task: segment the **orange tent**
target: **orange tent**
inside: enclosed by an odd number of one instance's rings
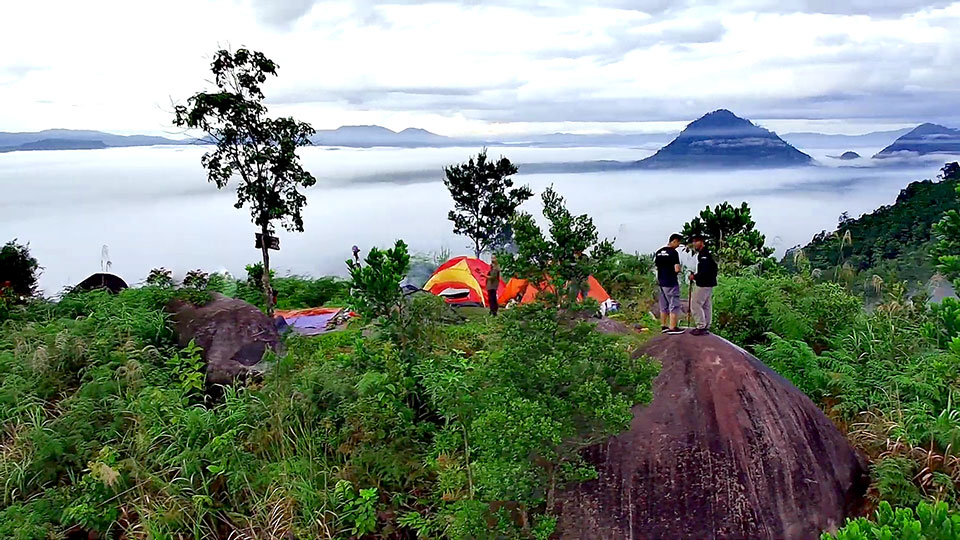
[[[488,306],[486,279],[491,265],[477,258],[462,256],[451,259],[439,267],[423,287],[423,289],[443,298],[447,303]],[[498,286],[498,298],[504,289],[504,285],[501,280]]]
[[[519,303],[523,304],[535,301],[537,296],[540,292],[541,288],[531,283],[527,280],[512,278],[506,285],[503,291],[498,297],[501,306],[505,306],[510,300],[519,299]],[[601,304],[610,299],[609,295],[592,275],[587,278],[588,289],[587,296],[594,299]],[[546,290],[550,289],[549,285],[543,284]],[[582,300],[582,295],[578,295],[578,300]]]

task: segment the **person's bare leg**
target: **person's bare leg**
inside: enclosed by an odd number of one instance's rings
[[[662,326],[666,327],[668,322],[668,314],[664,312],[661,311],[660,315],[661,325]]]
[[[670,313],[669,317],[670,325],[670,329],[674,329],[678,328],[678,315],[675,313]]]

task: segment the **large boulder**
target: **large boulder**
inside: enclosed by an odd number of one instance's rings
[[[569,539],[817,539],[823,530],[832,530],[860,508],[869,481],[866,462],[822,411],[792,384],[746,352],[718,336],[658,336],[647,343],[642,351],[662,362],[662,370],[654,382],[654,399],[648,406],[636,406],[630,430],[586,450],[583,456],[598,469],[598,478],[573,486],[557,497],[559,538]]]
[[[206,379],[208,385],[228,384],[249,374],[262,371],[257,367],[267,349],[279,352],[281,340],[273,321],[253,305],[238,299],[229,298],[214,292],[209,303],[199,306],[177,299],[171,300],[166,309],[171,315],[178,344],[183,348],[192,340],[203,349],[203,357],[206,363]]]

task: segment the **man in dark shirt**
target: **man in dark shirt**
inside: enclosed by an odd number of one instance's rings
[[[678,275],[681,271],[679,256],[676,248],[682,243],[682,236],[678,234],[672,234],[667,245],[656,252],[654,261],[657,271],[657,276],[660,293],[659,298],[660,315],[662,328],[662,333],[673,334],[682,334],[684,330],[678,329],[678,321],[681,310],[680,297],[680,291]]]
[[[698,327],[690,332],[695,335],[703,335],[708,333],[712,320],[712,292],[717,283],[718,266],[711,253],[705,244],[704,236],[699,234],[691,236],[693,247],[697,253],[697,272],[690,274],[689,279],[697,285],[692,294],[690,308]]]

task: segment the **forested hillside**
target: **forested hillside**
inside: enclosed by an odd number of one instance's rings
[[[955,163],[944,167],[940,179],[912,182],[900,192],[894,204],[881,207],[858,218],[841,217],[836,231],[817,233],[809,244],[801,248],[812,269],[820,271],[831,278],[838,278],[862,286],[861,281],[870,281],[875,274],[888,282],[906,280],[913,286],[918,282],[926,282],[935,272],[930,256],[930,249],[933,244],[932,227],[946,211],[960,208],[955,192],[960,180],[960,171]],[[795,268],[796,250],[789,250],[783,261],[788,268]]]

